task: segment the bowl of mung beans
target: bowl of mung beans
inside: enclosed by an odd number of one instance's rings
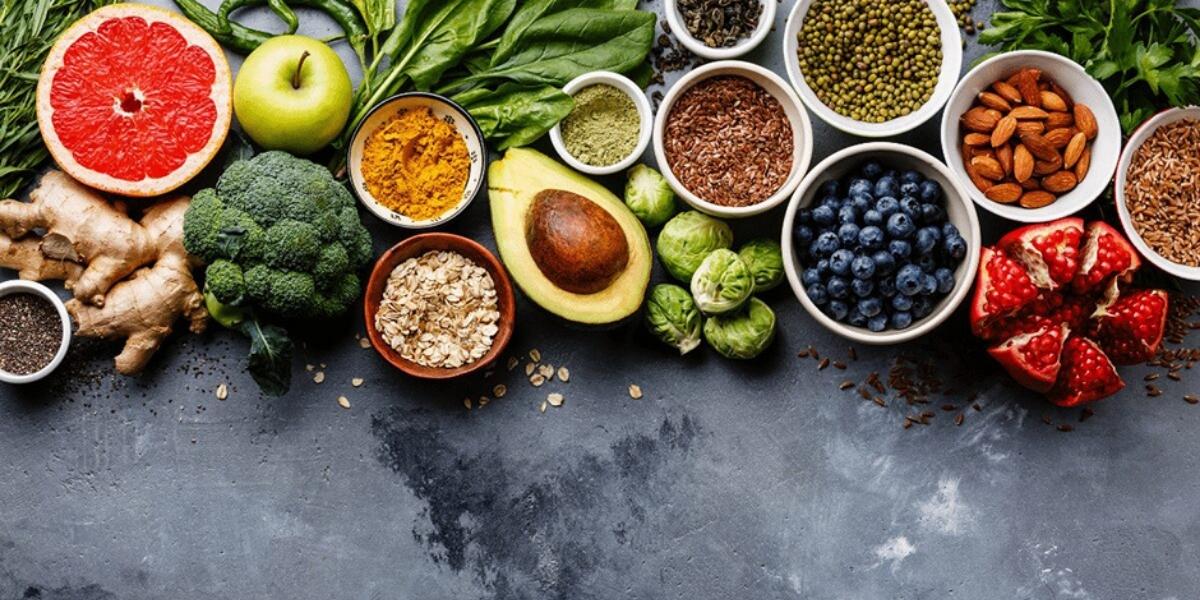
[[[962,62],[962,39],[955,16],[943,0],[798,0],[788,17],[783,38],[783,52],[788,76],[804,104],[825,122],[842,131],[862,137],[879,138],[905,133],[928,121],[945,105],[955,87]]]

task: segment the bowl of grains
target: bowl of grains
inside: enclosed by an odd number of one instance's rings
[[[404,373],[424,379],[448,379],[469,374],[494,364],[512,336],[515,317],[515,300],[511,281],[501,264],[491,252],[469,238],[445,233],[425,233],[408,238],[384,253],[376,263],[367,284],[364,306],[366,328],[371,344],[384,359]]]
[[[598,71],[582,75],[569,82],[562,90],[574,99],[574,109],[549,132],[552,144],[561,158],[574,169],[592,175],[608,175],[628,169],[641,157],[650,143],[653,117],[651,106],[643,91],[627,77],[613,72]]]
[[[47,287],[39,283],[21,280],[11,280],[0,283],[0,383],[23,384],[37,381],[47,376],[59,366],[65,357],[72,335],[71,322],[63,302]]]
[[[1116,184],[1116,203],[1119,217],[1127,236],[1142,255],[1169,274],[1192,281],[1200,281],[1200,150],[1200,106],[1165,110],[1147,121],[1131,135],[1118,164]]]
[[[768,35],[773,25],[777,9],[778,0],[665,0],[667,24],[683,46],[696,55],[706,60],[722,60],[736,58],[756,48]]]
[[[941,0],[797,0],[786,23],[783,44],[784,59],[789,78],[810,110],[833,127],[857,136],[875,138],[892,136],[907,132],[932,118],[944,106],[956,84],[962,62],[962,41],[957,20],[947,3]]]
[[[444,224],[463,212],[478,194],[483,185],[488,157],[483,135],[477,123],[464,108],[443,96],[421,92],[410,92],[391,97],[373,108],[355,130],[347,151],[347,167],[352,189],[363,205],[379,218],[396,226],[409,229],[426,229]]]
[[[946,163],[977,206],[1006,219],[1029,223],[1049,222],[1078,212],[1104,193],[1112,179],[1122,147],[1122,129],[1112,101],[1103,86],[1071,59],[1043,51],[1017,51],[996,56],[971,69],[954,91],[942,117],[941,140]]]
[[[765,68],[743,61],[718,61],[697,68],[680,79],[667,93],[656,116],[653,140],[655,156],[664,176],[677,194],[697,210],[724,218],[742,218],[762,213],[782,203],[796,189],[808,168],[812,157],[812,128],[807,114],[796,95],[783,79]]]

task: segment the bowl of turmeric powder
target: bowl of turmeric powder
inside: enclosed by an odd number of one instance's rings
[[[482,188],[487,162],[487,151],[482,132],[477,123],[465,109],[442,95],[420,92],[395,95],[377,105],[357,127],[347,150],[347,163],[352,189],[363,204],[380,219],[402,228],[425,229],[445,224],[465,210]]]

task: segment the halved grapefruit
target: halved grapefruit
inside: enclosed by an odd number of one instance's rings
[[[103,7],[78,20],[55,42],[43,66],[38,85],[37,116],[43,138],[57,164],[72,177],[93,188],[122,195],[140,197],[161,195],[179,187],[199,173],[219,151],[228,133],[232,117],[230,68],[219,45],[210,35],[180,15],[145,5],[125,3]]]

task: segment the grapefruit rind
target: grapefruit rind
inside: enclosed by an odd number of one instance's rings
[[[150,197],[162,195],[179,188],[200,173],[218,153],[228,134],[232,120],[232,80],[230,68],[221,47],[208,33],[181,15],[156,7],[133,3],[123,3],[102,7],[83,17],[61,35],[48,54],[39,78],[37,93],[37,113],[39,128],[49,152],[61,169],[85,185],[105,192],[134,197]],[[53,125],[54,110],[51,93],[55,76],[63,66],[66,53],[77,40],[87,33],[97,31],[103,22],[124,17],[140,17],[150,24],[163,23],[173,28],[192,46],[200,48],[210,56],[215,70],[215,78],[209,95],[216,109],[216,116],[208,142],[198,151],[190,153],[182,165],[167,175],[160,177],[149,177],[134,181],[118,178],[82,165],[64,144]]]

